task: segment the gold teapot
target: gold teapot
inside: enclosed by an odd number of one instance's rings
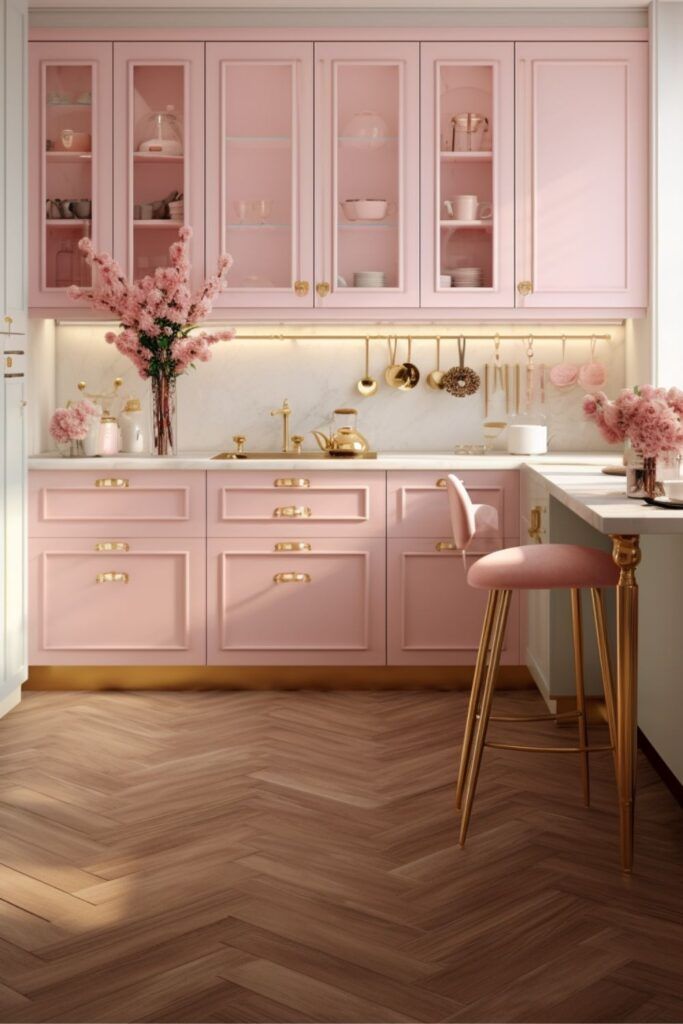
[[[357,410],[350,408],[342,408],[334,410],[333,428],[328,437],[323,431],[314,430],[312,433],[321,449],[331,456],[336,457],[352,457],[361,455],[369,451],[369,444],[365,437],[357,430],[356,425]]]

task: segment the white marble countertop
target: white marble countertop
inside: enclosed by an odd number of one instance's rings
[[[625,478],[602,474],[598,465],[586,465],[582,468],[570,465],[558,466],[542,465],[528,461],[524,471],[535,475],[544,481],[551,495],[589,524],[603,534],[665,534],[683,533],[683,510],[668,509],[649,505],[640,500],[627,498],[625,492]]]
[[[207,471],[256,470],[308,471],[351,470],[356,471],[419,470],[454,471],[507,469],[515,470],[526,464],[545,467],[560,466],[601,466],[609,464],[617,465],[620,458],[609,453],[560,452],[537,456],[510,455],[505,452],[492,452],[485,455],[464,455],[447,452],[380,452],[377,459],[298,459],[294,456],[274,459],[258,459],[212,460],[213,453],[187,453],[169,457],[121,455],[114,457],[80,458],[76,459],[60,457],[57,452],[31,457],[28,462],[30,470],[86,470],[109,471],[154,470],[198,470]]]

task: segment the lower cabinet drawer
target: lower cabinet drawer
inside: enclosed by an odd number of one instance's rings
[[[30,548],[31,625],[29,662],[34,665],[205,664],[205,541],[194,539],[137,539],[102,541],[59,539],[31,539]]]
[[[364,540],[332,539],[304,541],[248,539],[209,539],[208,544],[208,664],[213,665],[352,665],[385,663],[385,540],[370,538]]]
[[[467,583],[462,553],[447,549],[448,540],[389,540],[387,559],[387,616],[388,664],[393,665],[468,665],[475,663],[488,592],[470,587]],[[519,595],[513,594],[502,658],[504,664],[519,664]],[[467,568],[480,556],[502,545],[498,544],[479,544],[466,556]]]

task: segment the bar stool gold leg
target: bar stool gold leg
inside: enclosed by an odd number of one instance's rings
[[[488,598],[474,673],[462,745],[459,769],[456,788],[456,809],[461,809],[463,791],[467,775],[473,736],[479,704],[480,691],[485,671],[493,621],[497,603],[498,591],[490,591]]]
[[[498,600],[494,619],[491,649],[486,680],[484,685],[478,722],[475,734],[469,770],[467,776],[459,838],[459,844],[464,847],[476,788],[495,684],[497,678],[501,652],[507,621],[511,596],[511,590],[498,591]]]
[[[583,664],[583,649],[580,594],[579,589],[571,589],[572,627],[575,673],[576,697],[578,716],[580,771],[582,790],[585,805],[590,806],[590,788],[588,744]]]
[[[613,676],[610,656],[602,589],[597,588],[591,588],[591,594],[602,680],[604,693],[610,740],[614,748],[615,765],[616,763],[616,718]]]

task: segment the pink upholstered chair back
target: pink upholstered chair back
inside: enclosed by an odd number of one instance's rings
[[[498,528],[498,512],[493,506],[473,503],[462,481],[455,475],[449,474],[447,478],[447,490],[452,531],[455,544],[459,550],[466,551],[476,535],[483,536],[494,534]]]

